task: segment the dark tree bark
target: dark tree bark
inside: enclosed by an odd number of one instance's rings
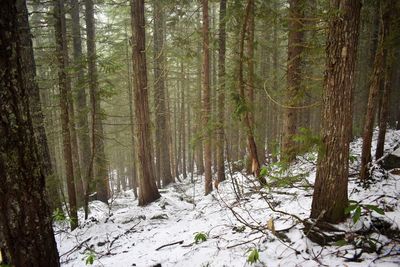
[[[205,195],[207,195],[213,190],[212,183],[211,160],[211,132],[209,124],[210,118],[211,107],[210,100],[210,71],[209,32],[208,0],[202,0],[202,13],[203,23],[202,27],[203,41],[203,75],[202,86],[203,84],[202,93],[202,120],[204,135],[204,158],[205,180]]]
[[[295,108],[301,103],[300,94],[301,93],[302,61],[301,57],[304,46],[304,34],[303,30],[304,26],[302,21],[304,17],[304,13],[303,9],[305,4],[304,0],[290,0],[289,15],[288,55],[287,68],[287,88],[285,92],[285,96],[286,100],[285,103],[288,108],[284,108],[283,121],[283,130],[282,153],[283,158],[289,162],[293,161],[296,156],[296,145],[293,139],[297,131],[297,122],[296,115],[299,111]]]
[[[371,162],[371,147],[373,132],[375,114],[377,109],[378,103],[377,103],[379,91],[384,74],[385,62],[385,43],[388,34],[389,12],[392,7],[389,0],[385,0],[380,2],[381,15],[379,24],[378,47],[376,51],[373,72],[369,89],[368,103],[365,118],[363,136],[363,144],[361,156],[360,179],[364,181],[369,178],[369,166]]]
[[[93,173],[95,178],[93,182],[95,182],[97,194],[97,199],[107,204],[109,192],[107,163],[104,148],[104,136],[103,125],[101,115],[101,107],[100,102],[101,100],[99,92],[96,62],[95,24],[94,13],[94,7],[93,0],[85,0],[85,12],[87,36],[87,45],[88,67],[89,87],[92,118],[92,157],[90,167],[94,162]],[[88,195],[91,191],[91,178],[89,178],[89,182],[86,186],[87,189],[85,198],[87,198],[86,202],[88,201]],[[85,202],[85,208],[87,205]]]
[[[145,28],[144,5],[144,0],[131,0],[131,15],[133,39],[133,64],[135,81],[134,86],[135,113],[138,125],[136,133],[138,142],[139,168],[140,172],[139,179],[139,205],[142,206],[147,204],[159,198],[160,196],[155,182],[154,165],[151,148],[151,136],[148,97],[146,60],[145,45]]]
[[[67,69],[67,64],[68,60],[66,51],[68,51],[66,38],[64,30],[66,26],[64,6],[63,0],[54,0],[55,31],[56,50],[58,65],[58,78],[60,95],[59,98],[60,107],[61,111],[60,116],[62,132],[63,153],[65,164],[65,170],[68,194],[70,220],[71,230],[74,230],[78,225],[77,208],[77,204],[75,186],[72,149],[70,129],[70,112],[69,105],[72,104],[68,101],[69,99]]]
[[[22,45],[21,50],[21,56],[25,64],[20,68],[23,68],[22,75],[24,82],[28,88],[30,100],[30,108],[35,135],[39,149],[39,154],[44,166],[44,173],[46,177],[46,187],[49,194],[50,204],[51,210],[58,208],[61,210],[61,202],[59,189],[60,187],[59,180],[54,171],[50,155],[45,128],[44,116],[42,110],[42,103],[38,86],[35,81],[36,71],[35,61],[33,56],[31,34],[29,26],[27,9],[26,8],[25,1],[16,1],[16,5],[18,17],[18,24],[27,26],[21,27],[20,40]]]
[[[75,84],[77,94],[76,99],[76,109],[78,114],[77,119],[77,127],[78,145],[80,154],[81,178],[83,181],[83,190],[85,195],[87,190],[86,186],[91,179],[88,178],[91,158],[91,154],[88,119],[87,104],[85,88],[86,88],[84,77],[84,60],[82,52],[82,43],[80,27],[79,0],[71,0],[72,35],[73,41],[73,61],[75,72],[74,74],[76,79]]]
[[[318,158],[316,178],[312,204],[311,217],[319,220],[336,223],[345,219],[344,211],[348,204],[348,194],[347,190],[348,182],[349,156],[349,141],[351,133],[352,121],[351,111],[352,93],[354,89],[354,71],[357,51],[359,22],[361,4],[359,0],[333,0],[330,7],[335,11],[329,21],[326,52],[327,59],[326,68],[323,121],[322,134],[323,148],[320,152]]]
[[[394,55],[392,52],[392,48],[385,48],[385,65],[383,87],[382,98],[381,100],[379,122],[378,121],[379,129],[375,157],[377,160],[383,156],[384,152],[384,148],[385,138],[388,120],[389,112],[389,103],[390,95],[392,87],[393,63],[394,59]]]
[[[219,27],[219,31],[218,42],[219,46],[218,61],[218,78],[219,82],[218,95],[218,117],[217,140],[216,144],[217,152],[217,180],[220,182],[225,180],[224,152],[224,139],[225,107],[225,64],[226,42],[226,0],[220,0]]]
[[[35,73],[28,74],[33,70],[28,70],[23,66],[32,66],[33,54],[32,43],[26,35],[29,29],[26,6],[23,0],[15,1],[1,1],[0,6],[0,86],[1,90],[0,97],[0,136],[8,138],[0,138],[0,230],[2,237],[11,256],[11,264],[18,267],[27,266],[59,266],[59,259],[51,219],[51,215],[45,190],[46,166],[42,163],[40,148],[35,137],[31,113],[29,105],[32,84],[26,84],[29,75],[34,79]]]
[[[174,181],[171,174],[171,162],[169,154],[169,142],[165,142],[168,140],[168,132],[167,127],[169,127],[167,121],[166,96],[165,91],[165,79],[166,73],[165,68],[164,49],[164,13],[161,1],[154,0],[154,53],[153,57],[154,61],[154,85],[155,89],[156,123],[155,132],[156,130],[156,147],[158,147],[160,153],[156,155],[156,167],[160,172],[162,183],[164,187]]]

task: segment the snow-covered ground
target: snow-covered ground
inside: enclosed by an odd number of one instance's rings
[[[285,187],[274,185],[258,193],[257,186],[251,178],[239,173],[227,176],[227,180],[219,185],[218,191],[214,190],[210,195],[204,196],[203,177],[195,175],[192,183],[190,177],[161,191],[162,198],[146,207],[139,207],[131,191],[120,193],[110,201],[110,208],[100,202],[95,201],[90,204],[90,215],[88,221],[83,221],[83,211],[80,212],[80,227],[72,232],[62,223],[55,224],[56,238],[61,258],[62,266],[85,266],[87,261],[93,260],[93,266],[250,266],[247,260],[252,249],[258,249],[259,261],[253,265],[262,266],[400,266],[400,246],[398,232],[392,231],[393,237],[375,233],[366,236],[378,247],[379,254],[375,252],[362,252],[361,245],[366,239],[356,233],[373,225],[374,217],[390,223],[386,226],[398,231],[400,223],[400,176],[377,170],[374,175],[376,182],[368,189],[364,189],[357,183],[356,176],[350,177],[349,188],[349,198],[363,204],[372,204],[383,209],[386,213],[382,216],[374,211],[362,209],[363,214],[355,224],[351,218],[337,227],[347,231],[346,239],[353,244],[343,244],[323,247],[309,240],[303,230],[304,225],[297,220],[295,215],[302,220],[309,217],[312,198],[312,187],[315,177],[315,154],[304,157],[299,157],[296,164],[289,171],[279,175],[295,177],[296,182]],[[356,173],[362,144],[361,140],[356,140],[351,147],[354,159],[350,173]],[[389,131],[385,148],[389,153],[400,140],[400,132]],[[208,238],[204,241],[196,244],[194,236],[201,232]],[[237,201],[237,193],[242,197]],[[271,207],[282,212],[272,211]],[[238,186],[234,187],[234,179]]]

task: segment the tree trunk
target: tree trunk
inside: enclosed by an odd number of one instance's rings
[[[157,166],[156,167],[160,172],[162,183],[164,187],[174,181],[171,174],[171,166],[169,152],[169,143],[165,140],[168,140],[166,99],[165,88],[165,79],[166,73],[165,68],[164,49],[164,13],[162,3],[156,0],[154,2],[154,56],[153,54],[154,62],[154,85],[155,89],[156,121],[156,125],[155,129],[156,133],[156,146],[159,147],[160,154],[156,155],[157,160],[156,162]]]
[[[290,0],[289,15],[288,55],[287,68],[287,88],[285,92],[286,104],[287,108],[284,108],[283,121],[283,134],[282,157],[289,162],[293,161],[296,156],[296,145],[293,139],[297,131],[297,122],[296,115],[299,111],[294,108],[301,103],[301,99],[300,94],[301,94],[302,60],[301,58],[304,46],[304,34],[303,30],[304,26],[302,21],[304,17],[303,9],[305,4],[304,0]]]
[[[220,0],[219,27],[219,35],[218,42],[219,46],[218,61],[218,78],[219,82],[218,95],[218,114],[217,143],[216,147],[217,149],[217,180],[220,182],[225,180],[224,152],[224,131],[225,115],[224,117],[225,109],[225,64],[226,42],[226,0]]]
[[[251,109],[253,95],[254,79],[253,57],[254,51],[252,44],[254,37],[254,0],[248,0],[246,7],[239,44],[239,52],[238,83],[240,97],[242,103],[240,104],[245,106],[244,114],[240,114],[243,117],[244,125],[246,129],[247,145],[249,156],[251,163],[251,171],[256,178],[258,178],[260,170],[260,166],[257,153],[257,149],[254,136],[254,126],[253,115]],[[247,97],[245,94],[245,84],[243,76],[244,46],[245,46],[246,32],[248,33],[248,44],[247,55],[249,59],[248,64],[249,85],[246,89]],[[262,179],[259,181],[264,184],[265,180]]]
[[[209,123],[210,117],[211,108],[210,101],[210,63],[209,56],[210,58],[209,45],[209,27],[208,4],[208,0],[202,0],[202,9],[203,23],[202,27],[203,39],[203,78],[202,85],[203,83],[202,93],[202,117],[204,136],[204,158],[205,180],[205,195],[208,195],[213,189],[212,184],[211,161],[211,132]]]
[[[383,156],[384,152],[384,148],[385,138],[388,120],[389,110],[389,102],[392,86],[391,81],[392,83],[393,67],[394,55],[391,47],[385,49],[385,65],[383,86],[382,99],[380,107],[379,118],[378,122],[379,128],[375,157],[377,160]]]
[[[21,28],[20,41],[22,45],[21,50],[21,54],[22,60],[26,63],[20,68],[23,68],[22,77],[30,93],[29,96],[29,102],[34,132],[39,149],[39,154],[44,167],[44,174],[46,178],[46,187],[49,194],[50,204],[51,210],[62,207],[59,190],[60,186],[60,182],[53,168],[55,166],[52,164],[45,128],[44,115],[42,111],[42,104],[38,84],[35,82],[36,70],[35,62],[32,47],[31,32],[29,26],[27,9],[24,1],[16,1],[16,5],[19,23],[24,26]]]
[[[80,28],[79,0],[71,0],[72,35],[73,41],[73,61],[75,72],[75,85],[77,94],[76,101],[76,109],[78,114],[77,119],[77,128],[78,144],[80,155],[81,176],[83,181],[83,190],[85,194],[87,190],[86,186],[90,179],[88,178],[91,154],[87,109],[87,105],[85,88],[84,67],[84,60],[82,52],[82,44]]]
[[[129,166],[130,172],[130,176],[129,183],[130,187],[133,191],[135,198],[138,198],[137,185],[138,187],[137,176],[137,172],[136,161],[137,163],[135,146],[136,148],[135,141],[135,124],[133,106],[132,77],[133,79],[131,62],[129,55],[129,43],[127,27],[125,24],[126,49],[126,62],[127,68],[128,84],[127,82],[128,88],[127,88],[129,107],[130,130],[131,146],[131,158]]]
[[[138,124],[137,131],[136,131],[138,143],[139,167],[140,172],[139,179],[139,205],[143,206],[159,198],[160,196],[155,182],[154,165],[151,149],[151,137],[150,124],[147,83],[146,53],[145,52],[145,31],[144,0],[131,0],[131,16],[133,39],[133,64],[135,81],[134,88],[135,113]]]
[[[88,67],[89,87],[91,107],[92,119],[92,153],[91,166],[94,163],[93,173],[95,178],[94,180],[96,187],[97,195],[97,199],[107,204],[108,202],[108,195],[109,191],[108,178],[107,163],[104,150],[104,137],[100,103],[101,100],[99,92],[98,83],[96,62],[97,58],[96,54],[95,33],[94,7],[93,0],[85,0],[85,12],[87,36],[87,45]],[[90,194],[91,188],[91,178],[86,186],[87,190],[86,195]]]
[[[0,230],[2,237],[11,256],[11,265],[16,266],[59,266],[59,259],[51,220],[51,216],[45,186],[46,167],[43,163],[40,148],[35,137],[33,123],[33,116],[30,109],[30,94],[36,94],[31,89],[37,86],[34,80],[35,74],[33,69],[26,69],[25,66],[34,66],[33,57],[33,51],[25,1],[1,1],[0,6],[0,67],[1,71],[0,78],[0,86],[1,90],[0,99],[0,112],[2,119],[0,126],[0,136],[8,136],[0,139]],[[29,76],[31,84],[26,84]]]
[[[379,90],[381,83],[384,70],[384,64],[385,51],[384,47],[388,32],[388,28],[389,12],[390,8],[389,1],[381,1],[381,13],[379,30],[378,47],[376,51],[374,64],[374,68],[371,80],[369,91],[368,103],[365,118],[363,136],[363,142],[361,158],[360,177],[361,180],[364,181],[369,178],[369,165],[371,161],[371,146],[373,133],[374,119],[377,107],[377,101]]]
[[[184,72],[184,66],[182,62],[181,63],[181,113],[181,128],[181,145],[182,151],[181,149],[182,159],[182,174],[184,179],[188,178],[187,177],[187,170],[186,163],[187,159],[186,154],[186,138],[185,111],[185,100],[186,80],[186,76]]]
[[[352,100],[352,92],[354,89],[354,73],[357,50],[360,13],[361,4],[359,0],[337,0],[330,3],[335,15],[331,17],[328,26],[328,31],[326,52],[327,60],[325,80],[325,87],[323,121],[322,134],[323,147],[318,156],[317,171],[312,204],[311,217],[320,220],[328,222],[336,223],[345,219],[344,211],[348,204],[348,194],[347,190],[348,182],[349,156],[349,140],[351,132],[352,122],[351,110]]]
[[[60,94],[59,99],[61,112],[60,117],[62,129],[63,151],[66,173],[66,180],[67,184],[71,230],[74,230],[78,225],[77,206],[74,175],[72,150],[71,146],[70,123],[68,88],[67,71],[66,73],[68,59],[66,51],[68,51],[65,33],[62,29],[66,27],[64,4],[63,0],[54,0],[55,29],[56,49],[58,64],[58,70],[59,88]]]

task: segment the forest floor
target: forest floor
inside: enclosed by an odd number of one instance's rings
[[[112,199],[109,207],[102,203],[95,201],[90,204],[90,215],[88,220],[83,221],[83,212],[79,212],[81,225],[72,232],[68,230],[67,222],[59,222],[55,224],[56,238],[63,266],[111,266],[251,266],[249,259],[256,260],[255,266],[400,266],[400,238],[399,234],[400,216],[400,176],[377,168],[373,173],[373,180],[368,189],[356,182],[362,142],[359,138],[351,144],[351,164],[349,188],[349,199],[354,200],[349,219],[345,222],[336,226],[335,233],[328,234],[325,241],[331,241],[329,245],[319,245],[308,238],[312,231],[303,229],[310,212],[315,174],[316,153],[310,153],[303,157],[298,157],[295,164],[288,170],[282,171],[281,166],[275,165],[268,169],[268,182],[269,186],[260,190],[252,178],[238,172],[227,176],[228,179],[209,195],[204,197],[204,178],[200,176],[188,177],[181,183],[177,183],[161,190],[162,197],[157,201],[145,207],[138,207],[132,191],[121,192]],[[391,152],[400,141],[400,131],[388,131],[385,152]],[[311,222],[311,230],[316,226]]]

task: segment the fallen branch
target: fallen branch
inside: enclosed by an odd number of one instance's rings
[[[166,247],[178,244],[183,244],[184,241],[182,240],[174,242],[167,244],[163,245],[155,249],[157,251],[165,247]]]

